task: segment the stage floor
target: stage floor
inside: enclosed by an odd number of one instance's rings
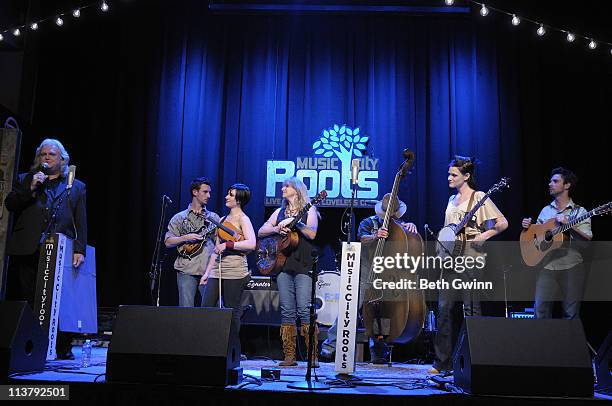
[[[426,373],[432,365],[422,365],[395,363],[391,365],[374,365],[366,363],[358,363],[355,374],[349,379],[338,379],[334,370],[334,364],[321,362],[321,367],[315,370],[318,380],[330,385],[331,389],[320,394],[336,395],[354,397],[356,401],[361,396],[380,396],[380,399],[410,396],[415,400],[425,397],[430,397],[449,400],[462,392],[452,385],[452,376],[441,380]],[[12,376],[12,383],[44,384],[52,382],[58,384],[69,384],[73,393],[73,384],[83,390],[83,385],[87,385],[92,389],[113,385],[105,382],[107,348],[94,346],[92,353],[92,364],[88,367],[81,367],[81,347],[75,346],[73,350],[76,360],[54,361],[47,362],[45,372]],[[226,387],[223,392],[249,392],[251,398],[257,392],[271,392],[280,393],[305,392],[288,388],[287,384],[304,380],[307,365],[301,361],[298,366],[281,368],[281,381],[272,381],[262,380],[260,374],[261,368],[276,368],[276,361],[268,359],[254,359],[241,362],[245,378],[240,385]],[[587,402],[602,400],[612,400],[612,397],[596,392],[595,397],[591,399],[553,399],[557,401]],[[478,398],[468,395],[461,395],[467,398]],[[536,398],[521,398],[531,399],[537,402]],[[203,391],[210,389],[202,387]],[[174,387],[171,392],[177,392]],[[504,398],[495,396],[499,400]]]

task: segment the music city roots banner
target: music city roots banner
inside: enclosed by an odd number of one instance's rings
[[[326,190],[328,194],[327,199],[321,202],[320,206],[336,207],[348,207],[352,196],[351,181],[351,164],[353,159],[359,160],[359,169],[355,207],[372,207],[366,201],[378,198],[379,186],[379,159],[366,155],[367,144],[370,138],[361,133],[360,127],[351,128],[346,125],[333,124],[330,128],[323,130],[320,136],[312,143],[312,156],[297,156],[294,161],[278,160],[267,160],[267,170],[265,206],[279,206],[282,200],[280,189],[285,179],[295,176],[304,182],[308,190],[308,195],[312,197],[322,190]]]
[[[48,333],[49,343],[46,360],[54,360],[56,357],[55,345],[59,327],[59,316],[64,264],[67,259],[71,264],[71,258],[66,258],[67,253],[72,253],[72,241],[63,234],[51,234],[44,239],[41,249],[35,295],[34,312],[37,319],[44,332]]]
[[[357,328],[357,316],[359,297],[361,243],[356,242],[350,243],[343,242],[342,247],[341,265],[340,296],[338,314],[336,356],[335,359],[335,370],[338,373],[351,374],[355,371],[355,348]]]

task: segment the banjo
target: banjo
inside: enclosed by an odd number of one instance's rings
[[[486,193],[481,200],[477,202],[474,206],[463,218],[459,224],[449,224],[441,229],[438,234],[438,240],[443,247],[438,247],[438,254],[444,256],[450,255],[455,256],[459,256],[463,254],[465,249],[467,240],[465,233],[465,227],[473,218],[478,209],[480,209],[491,195],[509,186],[509,178],[503,177],[500,181],[492,186]]]

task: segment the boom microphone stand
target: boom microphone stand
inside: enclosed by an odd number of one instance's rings
[[[155,304],[158,308],[160,305],[160,288],[161,282],[162,260],[160,259],[161,247],[161,242],[162,240],[166,214],[166,209],[169,204],[172,204],[172,200],[167,196],[163,194],[162,200],[160,220],[157,233],[156,242],[153,254],[150,273],[149,271],[150,282],[151,302]]]
[[[313,264],[311,274],[311,279],[312,283],[311,290],[311,299],[309,319],[308,349],[307,354],[307,369],[305,381],[295,382],[287,385],[288,388],[304,390],[329,390],[330,386],[318,381],[318,377],[315,377],[315,382],[311,381],[314,344],[314,335],[316,322],[315,317],[315,301],[316,297],[315,293],[316,287],[316,282],[318,278],[318,254],[316,249],[312,250]]]

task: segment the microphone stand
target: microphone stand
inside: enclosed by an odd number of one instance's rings
[[[163,195],[162,200],[160,219],[153,256],[152,258],[151,269],[149,273],[150,281],[151,300],[158,308],[160,305],[160,296],[161,274],[163,261],[160,259],[161,249],[161,243],[163,235],[163,227],[165,223],[166,211],[167,206],[172,202]]]
[[[429,234],[432,238],[444,251],[447,255],[452,256],[452,254],[444,244],[438,240],[437,236],[433,233],[427,224],[426,225],[425,223],[424,228]]]
[[[357,186],[356,182],[352,184],[352,194],[350,202],[349,219],[348,231],[347,236],[347,243],[351,243],[355,236],[354,226],[354,202],[356,198],[357,192]]]
[[[50,234],[54,232],[56,224],[57,219],[57,215],[61,206],[63,202],[64,197],[65,193],[68,198],[68,205],[70,206],[69,196],[70,197],[71,188],[65,188],[56,199],[57,199],[57,204],[53,208],[53,210],[46,227],[41,236],[40,244],[43,244]],[[74,218],[73,221],[74,224]]]
[[[311,298],[309,318],[309,326],[307,360],[307,370],[305,378],[305,381],[295,382],[287,385],[288,388],[304,390],[329,390],[330,386],[317,380],[319,379],[315,376],[315,381],[311,381],[314,345],[314,335],[316,322],[315,313],[315,303],[316,297],[315,293],[318,276],[318,255],[315,249],[312,253],[313,261],[311,276]]]

